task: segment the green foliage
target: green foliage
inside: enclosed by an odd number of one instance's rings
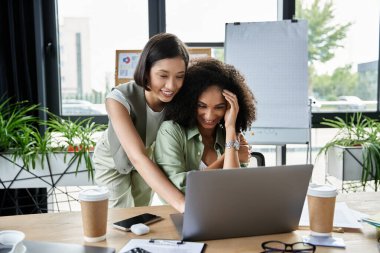
[[[335,69],[333,75],[327,74],[317,75],[315,72],[315,62],[323,63],[327,62],[333,58],[337,49],[343,47],[342,41],[346,38],[348,31],[353,23],[349,22],[341,24],[334,22],[335,17],[333,1],[328,1],[314,0],[308,7],[305,0],[296,0],[296,17],[302,19],[307,19],[309,28],[308,33],[309,74],[309,93],[320,99],[329,100],[335,100],[342,95],[353,95],[361,97],[363,99],[370,99],[371,93],[362,94],[364,90],[358,83],[358,79],[357,74],[351,72],[352,68],[350,65]]]
[[[319,151],[318,155],[324,153],[326,154],[329,149],[337,145],[346,147],[361,146],[362,148],[363,166],[361,182],[364,188],[368,180],[374,179],[375,183],[375,192],[380,183],[380,121],[364,116],[360,113],[357,113],[345,120],[339,117],[335,117],[334,119],[324,119],[321,124],[331,127],[339,129],[339,130],[335,137],[330,141]]]
[[[310,8],[306,8],[302,0],[296,0],[296,17],[307,20],[309,25],[308,38],[308,43],[309,61],[312,65],[314,61],[325,62],[333,58],[335,54],[334,50],[343,46],[340,43],[346,36],[348,30],[352,23],[338,24],[332,22],[335,16],[334,17],[333,1],[327,1],[322,5],[320,0],[316,0],[311,4]]]
[[[44,161],[51,150],[48,144],[48,140],[46,135],[41,135],[36,127],[32,126],[23,126],[19,135],[19,140],[17,146],[9,150],[12,154],[14,161],[18,156],[22,160],[25,168],[29,171],[30,165],[35,169],[36,163],[39,159],[41,167],[43,169],[45,164]]]
[[[8,99],[0,99],[0,138],[0,152],[10,153],[14,161],[18,158],[22,159],[24,169],[35,169],[37,161],[41,163],[41,168],[43,168],[48,154],[57,151],[63,151],[65,154],[65,163],[69,146],[73,149],[74,155],[69,162],[71,164],[76,160],[78,161],[76,170],[77,172],[81,163],[84,161],[89,174],[89,178],[93,179],[94,172],[91,161],[90,152],[96,144],[93,135],[96,132],[104,130],[106,126],[97,124],[92,122],[92,118],[80,119],[75,121],[65,120],[49,112],[45,109],[37,105],[30,104],[26,101],[12,103],[10,98]],[[50,118],[46,121],[42,121],[37,117],[32,115],[36,114],[41,110],[47,112]],[[40,134],[37,126],[43,125],[48,126],[44,134]]]
[[[78,160],[76,171],[78,171],[80,165],[83,159],[87,168],[89,173],[89,178],[93,179],[94,173],[93,167],[91,161],[90,151],[92,151],[96,143],[93,137],[94,133],[105,130],[106,126],[97,124],[92,122],[93,118],[79,119],[72,121],[70,119],[66,120],[59,117],[55,115],[50,113],[49,116],[50,116],[49,120],[44,123],[48,127],[46,133],[50,136],[52,141],[51,145],[56,145],[56,149],[61,150],[67,151],[68,150],[73,152],[74,156],[70,159],[69,163],[71,164],[76,160]],[[66,163],[66,157],[67,153],[65,153],[64,160]]]
[[[224,49],[222,48],[215,48],[214,51],[214,57],[219,60],[223,62],[224,62]]]
[[[357,85],[358,81],[358,77],[357,73],[351,73],[352,65],[347,65],[340,68],[335,69],[332,75],[327,74],[319,75],[315,75],[311,77],[313,80],[313,90],[315,94],[319,94],[316,96],[323,98],[327,100],[333,100],[331,101],[337,100],[339,96],[346,95],[357,95],[356,90]]]
[[[38,154],[46,155],[47,150],[46,141],[43,136],[41,136],[37,128],[39,124],[39,119],[32,115],[42,109],[37,105],[30,104],[26,101],[12,103],[10,98],[6,99],[2,98],[2,101],[0,105],[0,152],[11,152],[13,160],[20,158],[23,162],[25,167],[29,169],[30,163],[34,169]]]

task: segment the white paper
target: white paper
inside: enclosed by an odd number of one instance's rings
[[[141,54],[142,53],[135,53],[132,52],[128,53],[121,53],[119,54],[118,65],[118,78],[128,78],[132,79],[133,77],[134,72],[137,66],[139,58]]]
[[[181,244],[177,244],[178,241],[174,240],[156,240],[152,243],[149,239],[131,239],[118,253],[124,253],[132,249],[139,247],[150,252],[159,253],[177,253],[175,252],[182,253],[180,252],[195,253],[202,252],[203,246],[204,248],[204,243],[198,242],[184,242]]]
[[[352,209],[351,210],[353,214],[357,220],[357,221],[361,221],[363,219],[369,218],[369,215]]]
[[[308,87],[308,76],[307,63],[308,59],[307,50],[307,23],[304,19],[297,22],[293,22],[287,21],[264,22],[232,23],[226,24],[225,57],[225,61],[230,64],[234,65],[237,69],[243,73],[258,102],[257,107],[257,119],[254,123],[252,127],[271,128],[309,128]]]
[[[362,224],[357,220],[361,220],[362,217],[358,218],[357,216],[358,212],[354,213],[353,210],[350,209],[345,202],[337,202],[335,206],[334,219],[333,227],[352,228],[362,228]],[[309,214],[307,202],[306,198],[304,205],[299,224],[299,226],[309,226]]]
[[[327,237],[309,236],[303,236],[303,242],[313,244],[317,246],[327,246],[332,247],[345,248],[345,244],[343,238],[331,237]]]

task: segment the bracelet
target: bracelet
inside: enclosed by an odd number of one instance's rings
[[[237,151],[239,150],[240,146],[240,142],[237,140],[234,140],[226,142],[225,147],[229,149],[233,148]]]

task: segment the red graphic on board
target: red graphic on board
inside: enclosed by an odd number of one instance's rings
[[[131,60],[130,57],[126,56],[128,57],[123,58],[123,62],[127,64],[129,64]]]

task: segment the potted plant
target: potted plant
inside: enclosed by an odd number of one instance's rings
[[[323,153],[327,155],[327,164],[326,168],[329,174],[341,179],[342,181],[347,180],[360,180],[364,189],[368,181],[373,180],[376,192],[380,182],[380,123],[375,119],[364,116],[360,113],[356,113],[345,120],[339,117],[332,119],[324,119],[321,124],[338,129],[338,132],[332,140],[322,147],[318,154],[319,155]],[[356,175],[360,175],[358,179]]]
[[[40,176],[40,173],[48,173],[53,174],[52,169],[58,169],[67,168],[75,164],[75,175],[78,171],[80,166],[84,166],[88,174],[88,180],[93,180],[94,172],[91,160],[91,153],[97,141],[93,138],[94,133],[104,130],[105,126],[92,122],[92,118],[80,119],[73,121],[69,119],[65,120],[51,113],[37,105],[30,104],[25,101],[21,102],[11,103],[11,99],[6,99],[0,105],[0,156],[8,162],[13,162],[12,166],[8,164],[0,163],[1,168],[0,173],[0,181],[4,183],[6,175],[9,178],[15,177],[20,178],[19,172],[8,173],[9,168],[13,166],[28,172],[30,175]],[[41,121],[38,117],[34,116],[40,110],[44,110],[49,114],[49,119],[45,121]],[[61,164],[54,167],[51,162],[52,159],[57,160],[62,160]],[[46,126],[46,130],[42,135],[37,128],[41,125]],[[63,159],[55,158],[63,153]],[[38,171],[45,169],[46,166],[48,171],[44,172]],[[66,158],[70,155],[70,159]]]
[[[106,126],[92,122],[93,118],[79,119],[72,121],[70,119],[66,120],[59,117],[53,114],[49,114],[50,118],[44,123],[48,127],[45,135],[49,135],[50,145],[54,150],[64,152],[64,161],[67,162],[67,156],[70,152],[74,155],[70,158],[69,163],[72,163],[77,160],[76,171],[77,172],[81,163],[84,162],[88,172],[89,178],[93,181],[94,172],[91,160],[91,154],[96,144],[93,134],[105,130]]]
[[[57,186],[93,185],[94,170],[91,161],[91,153],[96,141],[93,137],[94,133],[104,130],[105,126],[93,123],[91,118],[75,120],[63,119],[49,112],[38,105],[31,104],[26,101],[18,102],[12,102],[11,98],[7,99],[0,98],[0,136],[0,191],[2,198],[0,209],[0,215],[40,212],[44,210],[54,210],[58,203],[56,203],[56,192],[67,195],[67,199],[76,200],[71,195],[61,190]],[[46,121],[42,121],[36,116],[41,109],[50,116]],[[47,129],[41,134],[38,128],[42,125]],[[23,206],[22,210],[19,205]]]

